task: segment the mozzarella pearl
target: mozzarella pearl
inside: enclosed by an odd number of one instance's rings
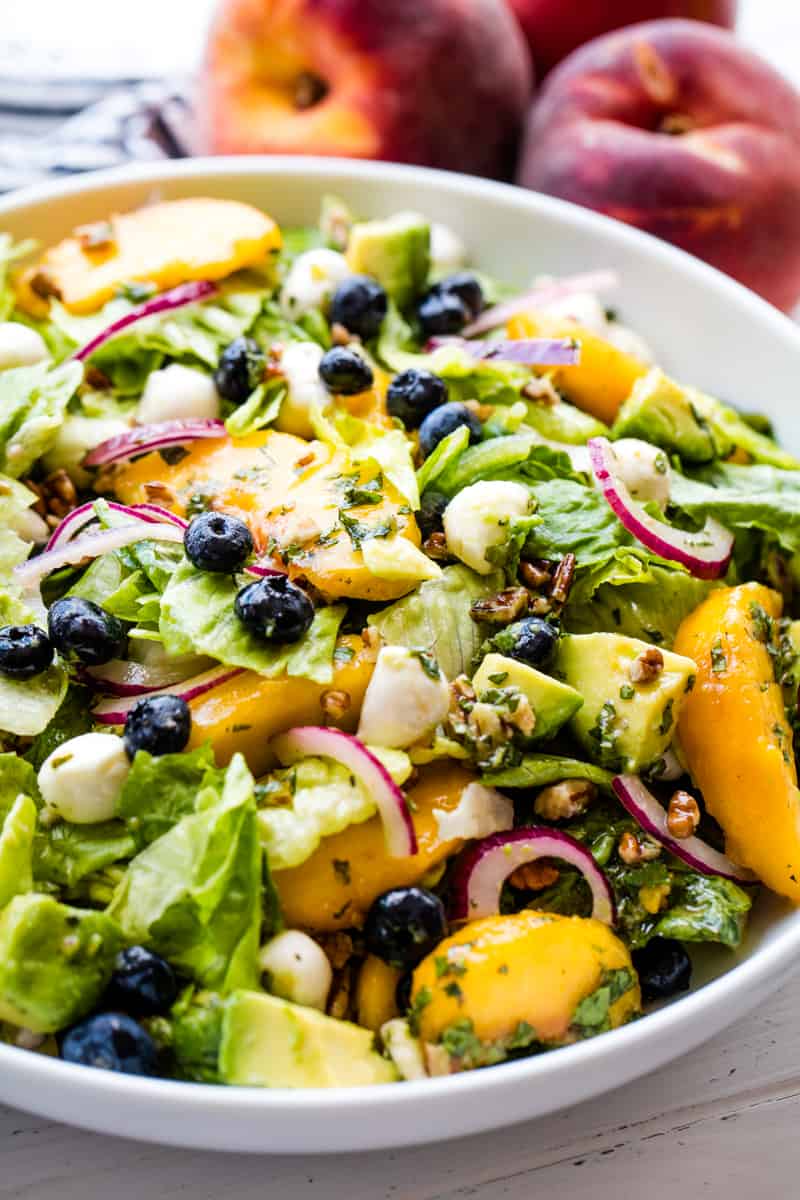
[[[402,1018],[395,1018],[383,1024],[380,1030],[381,1039],[386,1050],[404,1080],[414,1080],[426,1078],[428,1074],[425,1065],[421,1042],[412,1033],[407,1021]]]
[[[305,252],[295,259],[282,286],[280,301],[282,309],[287,316],[295,319],[314,309],[326,308],[337,285],[352,273],[344,255],[332,250],[322,248]]]
[[[211,419],[219,417],[219,397],[213,379],[204,372],[178,364],[173,364],[149,374],[137,411],[137,421],[143,425],[176,419]]]
[[[322,347],[313,342],[290,343],[284,350],[279,364],[287,386],[287,394],[282,404],[276,427],[280,431],[304,438],[315,436],[309,415],[314,409],[325,410],[330,405],[330,394],[320,378],[319,365],[323,356]]]
[[[46,344],[39,332],[20,323],[8,321],[0,323],[0,370],[17,367],[33,365],[50,357]]]
[[[464,266],[467,261],[466,247],[461,239],[454,231],[444,224],[433,222],[430,227],[430,251],[431,267],[437,272],[449,272]]]
[[[288,930],[276,936],[263,946],[259,955],[259,963],[262,973],[269,975],[270,992],[282,998],[298,1004],[324,1011],[333,978],[330,962],[321,947],[308,935],[296,930]]]
[[[466,487],[451,500],[443,515],[444,530],[449,551],[479,574],[489,574],[495,568],[486,555],[488,551],[506,541],[508,524],[514,518],[527,515],[530,508],[530,491],[523,484],[507,481],[492,481],[484,480]]]
[[[68,740],[51,753],[42,765],[38,775],[38,784],[50,817],[58,817],[74,824],[93,824],[111,819],[115,814],[116,801],[130,769],[130,763],[121,738],[112,734],[89,732]]]
[[[375,746],[399,749],[406,748],[431,733],[444,718],[449,708],[449,690],[447,682],[441,671],[432,679],[415,652],[400,646],[386,646],[381,649],[363,701],[358,736],[361,741]]]
[[[670,498],[671,471],[667,455],[663,450],[642,440],[634,438],[623,438],[613,443],[613,450],[616,472],[634,499],[642,502],[653,501],[663,508]]]

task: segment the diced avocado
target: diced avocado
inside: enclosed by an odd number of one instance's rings
[[[4,908],[14,896],[31,891],[33,887],[33,844],[37,820],[37,811],[34,801],[27,795],[19,794],[5,818],[0,833],[0,909]]]
[[[384,219],[355,224],[351,230],[346,255],[350,267],[356,273],[370,275],[378,280],[395,303],[402,308],[411,302],[422,290],[427,279],[430,263],[430,226],[423,216],[405,211]]]
[[[640,656],[654,649],[647,642],[611,633],[566,636],[560,641],[557,662],[558,672],[583,695],[585,704],[572,718],[571,729],[593,762],[612,770],[635,773],[657,762],[673,739],[681,704],[695,682],[696,666],[690,659],[662,649],[663,667],[648,681],[634,682],[631,669]]]
[[[14,897],[0,916],[0,1018],[38,1033],[55,1032],[71,1024],[94,1007],[108,983],[115,957],[124,944],[120,930],[114,921],[102,912],[69,907],[44,894],[29,894]]]
[[[678,455],[688,463],[702,463],[729,456],[736,450],[744,452],[753,461],[791,470],[800,468],[800,462],[763,433],[759,432],[732,408],[695,388],[679,384],[654,367],[647,375],[637,380],[621,408],[612,431],[614,437],[639,437]]]
[[[505,689],[515,689],[526,696],[536,716],[536,723],[530,740],[543,740],[550,737],[575,714],[584,703],[582,695],[574,688],[515,659],[496,653],[489,653],[483,660],[472,681],[479,700]]]
[[[398,1079],[397,1069],[374,1049],[374,1034],[353,1024],[328,1017],[316,1010],[291,1003],[268,994],[242,990],[233,992],[227,1002],[223,1019],[219,1063],[220,1077],[223,1082],[232,1085],[291,1088],[357,1086],[392,1082]]]
[[[614,438],[637,437],[678,455],[689,462],[707,462],[730,453],[732,446],[718,443],[714,433],[693,403],[692,389],[683,388],[669,378],[659,368],[653,368],[648,374],[638,379],[620,410],[613,428]]]

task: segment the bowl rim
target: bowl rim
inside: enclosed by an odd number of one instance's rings
[[[193,1115],[224,1110],[227,1117],[293,1113],[323,1120],[346,1109],[353,1117],[388,1109],[421,1109],[422,1103],[457,1102],[468,1093],[480,1092],[487,1103],[486,1130],[501,1122],[490,1113],[491,1101],[514,1084],[542,1085],[552,1074],[584,1067],[587,1078],[584,1098],[611,1088],[641,1072],[631,1065],[651,1043],[676,1044],[681,1053],[712,1034],[703,1032],[701,1018],[711,1010],[729,1010],[736,1018],[746,1007],[733,996],[748,993],[754,998],[786,980],[792,968],[800,969],[800,912],[766,944],[697,990],[626,1026],[551,1052],[473,1072],[409,1082],[348,1088],[268,1089],[192,1083],[94,1071],[0,1043],[0,1077],[6,1080],[2,1090],[10,1103],[24,1103],[12,1095],[8,1084],[25,1076],[27,1093],[59,1083],[68,1085],[79,1124],[83,1101],[119,1099],[139,1105],[177,1105],[190,1123]],[[0,197],[0,219],[39,204],[92,193],[113,185],[160,184],[197,177],[290,176],[324,180],[339,177],[385,184],[415,182],[423,211],[425,191],[444,189],[466,202],[480,195],[500,205],[555,218],[564,226],[598,230],[604,241],[631,247],[655,265],[662,265],[753,314],[755,320],[796,353],[800,367],[800,330],[790,319],[759,296],[695,257],[642,231],[573,204],[504,183],[444,171],[390,163],[303,156],[254,156],[161,161],[123,166],[36,185]],[[625,1064],[613,1083],[593,1082],[612,1059]],[[193,1140],[163,1136],[177,1144],[202,1144]],[[726,1022],[716,1019],[714,1033]],[[674,1056],[662,1051],[660,1062]],[[700,1031],[687,1038],[687,1028]],[[406,1136],[394,1144],[408,1144]]]

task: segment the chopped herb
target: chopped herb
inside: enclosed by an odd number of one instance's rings
[[[457,977],[463,977],[467,972],[467,967],[462,963],[451,959],[444,955],[436,955],[434,962],[437,980],[449,975]]]
[[[508,672],[501,672],[490,676],[489,675],[489,680],[497,686],[501,686],[508,679]]]
[[[334,858],[332,864],[334,872],[337,877],[345,886],[349,886],[351,882],[351,872],[349,860],[342,860]]]
[[[635,695],[635,690],[633,686],[625,682],[620,688],[619,695],[622,700],[631,700]]]
[[[337,663],[346,663],[351,661],[355,655],[355,649],[351,646],[343,643],[336,646],[333,653],[333,660]]]
[[[658,730],[659,734],[663,735],[667,733],[672,726],[674,721],[673,712],[673,706],[674,702],[671,698],[665,706],[662,714],[662,718]]]
[[[752,621],[752,634],[755,639],[765,644],[769,643],[772,639],[773,627],[773,622],[763,607],[763,606],[756,602],[751,602],[749,607]]]
[[[143,303],[157,293],[158,288],[154,283],[140,282],[129,282],[119,286],[116,292],[116,297],[126,300],[134,304]]]
[[[437,681],[441,678],[441,673],[438,662],[435,657],[426,651],[422,650],[412,650],[411,653],[413,657],[417,658],[425,674],[430,678]]]
[[[711,669],[713,673],[721,673],[725,671],[728,665],[727,658],[723,649],[721,636],[717,636],[712,644],[710,653],[711,657]]]
[[[460,1003],[463,1001],[463,993],[459,984],[454,980],[446,984],[444,988],[444,993],[455,999]]]
[[[451,1057],[462,1060],[466,1063],[479,1063],[483,1057],[483,1046],[475,1033],[473,1021],[467,1017],[452,1024],[444,1030],[440,1040],[442,1045]]]
[[[367,525],[348,515],[344,510],[340,509],[339,514],[342,525],[348,534],[355,549],[360,549],[364,541],[387,537],[396,532],[397,526],[393,515],[373,525]]]
[[[249,730],[252,726],[249,724],[235,724],[229,727],[229,731],[233,733],[237,733],[242,732]]]
[[[689,693],[693,690],[696,682],[696,675],[692,674],[688,678],[684,690],[685,695]]]
[[[409,1007],[407,1014],[408,1023],[412,1033],[416,1036],[419,1034],[419,1019],[421,1014],[425,1007],[431,1003],[432,999],[431,989],[426,986],[421,988],[413,998]]]

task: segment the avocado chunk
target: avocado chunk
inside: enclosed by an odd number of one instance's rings
[[[359,1086],[393,1082],[399,1078],[395,1067],[374,1049],[374,1034],[348,1022],[331,1018],[313,1009],[294,1004],[265,993],[241,990],[232,993],[227,1002],[223,1019],[219,1061],[221,1082],[234,1085],[289,1088]]]
[[[610,770],[633,773],[655,766],[674,737],[680,707],[694,683],[697,665],[690,659],[662,649],[663,668],[649,680],[636,682],[637,671],[632,668],[641,655],[655,649],[646,642],[612,633],[565,636],[560,642],[557,663],[558,672],[583,695],[584,705],[572,718],[571,729],[591,760]]]
[[[688,463],[706,463],[718,458],[727,458],[737,449],[746,453],[753,461],[787,469],[800,469],[800,462],[777,445],[772,439],[757,431],[735,410],[695,388],[679,384],[654,367],[647,375],[637,380],[620,410],[612,431],[614,438],[638,437],[679,456]]]
[[[514,689],[526,696],[537,718],[530,740],[540,741],[552,737],[584,704],[583,696],[576,689],[517,660],[497,653],[489,653],[483,660],[472,681],[479,700],[485,700],[492,704],[497,698],[497,693],[509,689]]]
[[[102,912],[70,907],[45,894],[16,895],[0,915],[0,1018],[38,1033],[55,1032],[73,1023],[96,1005],[110,978],[115,957],[124,944],[120,930],[114,921]]]
[[[349,266],[355,273],[370,275],[379,281],[393,301],[401,308],[409,304],[424,288],[430,267],[430,226],[423,216],[406,211],[384,219],[355,224],[351,230],[346,255]]]

